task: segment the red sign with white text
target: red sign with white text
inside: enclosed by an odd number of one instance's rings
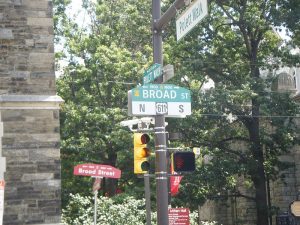
[[[169,225],[190,225],[189,218],[189,209],[187,208],[170,208],[168,213],[169,217]]]
[[[97,177],[116,178],[116,179],[121,177],[121,170],[120,170],[109,165],[91,164],[81,164],[74,167],[74,175],[85,176]]]

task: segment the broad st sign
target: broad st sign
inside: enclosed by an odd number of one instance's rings
[[[74,175],[85,176],[97,177],[116,178],[120,178],[121,176],[121,170],[120,170],[109,165],[91,164],[79,164],[81,165],[76,165],[74,168]]]
[[[152,115],[164,115],[167,117],[184,117],[191,114],[191,95],[189,90],[174,85],[168,84],[149,84],[139,87],[133,89],[128,92],[128,109],[129,115],[139,116]]]

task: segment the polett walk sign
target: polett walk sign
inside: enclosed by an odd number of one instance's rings
[[[191,95],[189,90],[184,88],[169,84],[148,84],[143,86],[139,87],[133,89],[128,92],[128,114],[132,116],[157,115],[164,115],[167,117],[184,117],[191,114]]]
[[[207,0],[194,0],[187,10],[182,13],[176,21],[176,29],[177,41],[178,41],[182,38],[204,18],[208,13]]]

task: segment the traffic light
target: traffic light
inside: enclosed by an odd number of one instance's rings
[[[193,172],[195,169],[195,154],[192,152],[174,152],[171,157],[172,168],[174,172]]]
[[[140,133],[134,133],[134,173],[137,174],[142,174],[146,173],[149,169],[150,168],[150,164],[148,160],[148,156],[150,155],[150,151],[147,147],[147,143],[150,141],[150,137],[148,134]]]

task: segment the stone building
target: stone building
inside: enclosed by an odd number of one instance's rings
[[[61,190],[60,179],[60,157],[59,144],[60,140],[59,129],[59,104],[63,100],[56,95],[54,64],[54,45],[52,0],[0,0],[0,109],[4,130],[2,141],[2,156],[6,157],[5,188],[3,225],[39,224],[60,224],[61,199],[60,194]]]

